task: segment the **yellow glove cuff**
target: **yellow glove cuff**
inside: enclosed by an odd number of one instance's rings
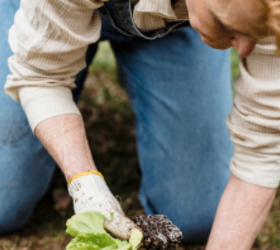
[[[100,176],[104,181],[104,178],[102,174],[98,171],[93,170],[89,170],[89,171],[79,173],[73,176],[69,181],[67,185],[67,188],[73,180],[78,178],[82,176],[91,175],[89,174],[94,174]]]

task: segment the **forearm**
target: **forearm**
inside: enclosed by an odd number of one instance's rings
[[[250,250],[253,243],[265,220],[274,198],[277,189],[267,188],[244,182],[233,175],[231,175],[229,182],[225,190],[220,202],[210,237],[207,246],[206,250]]]
[[[83,172],[89,170],[96,170],[94,162],[92,158],[85,132],[84,124],[81,116],[73,114],[67,114],[53,117],[42,122],[36,127],[35,132],[36,135],[50,154],[58,164],[65,175],[67,182],[73,176],[78,173]]]
[[[67,181],[69,181],[75,174],[89,170],[96,170],[94,162],[92,158],[85,132],[84,124],[81,116],[73,114],[67,114],[53,117],[42,122],[35,128],[35,133],[45,147],[61,168],[65,175]],[[104,225],[107,230],[120,239],[129,240],[133,228],[138,228],[131,220],[126,217],[118,201],[112,194],[104,181],[100,176],[93,174],[78,177],[71,182],[68,189],[69,193],[72,197],[74,202],[74,207],[75,213],[79,213],[91,211],[99,211],[107,218],[111,218],[111,212],[113,212],[114,216],[113,220],[106,220]]]

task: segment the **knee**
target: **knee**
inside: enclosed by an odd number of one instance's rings
[[[1,203],[0,214],[0,235],[12,232],[13,231],[20,229],[28,220],[32,213],[32,209],[27,209],[26,207],[22,206],[18,206],[12,202],[11,201],[8,205],[7,202],[3,207]]]
[[[207,242],[214,220],[217,207],[216,201],[211,204],[205,202],[205,204],[201,203],[199,204],[194,201],[190,202],[186,202],[180,204],[173,201],[169,201],[169,205],[159,206],[152,206],[154,214],[163,214],[167,216],[171,221],[175,225],[180,229],[183,234],[183,238],[182,243],[203,244]]]
[[[172,221],[181,231],[183,234],[183,238],[182,242],[184,243],[199,244],[205,244],[207,241],[210,234],[210,233],[214,218],[214,216],[209,215],[205,215],[201,217],[200,216],[193,213],[185,216],[185,218],[180,217],[178,218],[174,218]]]
[[[212,195],[208,194],[203,196],[200,192],[190,192],[194,195],[173,195],[170,197],[162,196],[157,199],[153,199],[149,200],[150,205],[153,209],[154,213],[159,214],[165,214],[182,232],[184,237],[183,240],[184,243],[192,243],[199,244],[206,243],[210,233],[214,219],[219,200],[219,195]]]
[[[0,202],[1,206],[0,207],[0,235],[14,231],[21,228],[29,219],[33,211],[37,201],[34,195],[34,190],[30,187],[24,186],[21,181],[15,178],[15,176],[6,176],[8,180],[0,180]],[[14,178],[10,181],[9,178]]]

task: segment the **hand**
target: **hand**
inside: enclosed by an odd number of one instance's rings
[[[115,236],[119,238],[127,241],[130,237],[132,229],[135,228],[141,230],[133,221],[126,217],[117,199],[113,196],[105,182],[103,178],[97,174],[93,174],[89,172],[84,172],[83,175],[70,181],[69,188],[68,186],[69,193],[73,199],[75,214],[79,213],[91,211],[98,211],[102,213],[106,218],[104,223],[105,229]],[[111,220],[111,215],[112,211],[114,214]]]
[[[89,211],[100,211],[107,219],[105,222],[105,228],[118,238],[128,240],[131,234],[132,228],[137,228],[142,232],[131,220],[125,217],[120,205],[108,188],[105,182],[100,176],[93,174],[83,175],[71,181],[71,178],[79,173],[84,173],[89,170],[96,170],[96,168],[90,152],[82,118],[80,116],[73,114],[66,115],[60,115],[46,120],[40,123],[36,128],[35,133],[48,151],[52,156],[60,167],[68,182],[70,179],[69,192],[73,199],[74,205],[75,213],[79,213]],[[109,220],[111,211],[114,213],[113,220]]]

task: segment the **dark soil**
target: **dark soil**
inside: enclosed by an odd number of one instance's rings
[[[130,218],[142,229],[144,236],[143,242],[146,249],[151,250],[174,250],[181,242],[183,237],[182,233],[179,228],[174,225],[165,215],[161,215],[155,214],[157,215],[137,215]]]

